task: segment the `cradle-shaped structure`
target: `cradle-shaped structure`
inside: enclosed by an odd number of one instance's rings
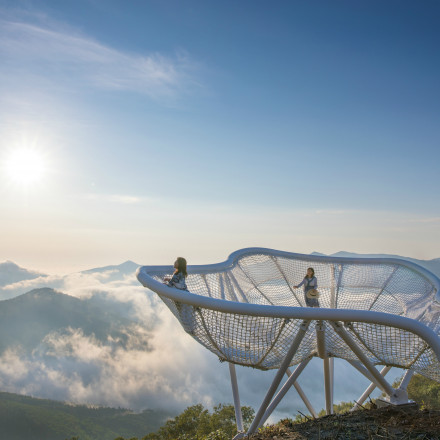
[[[137,277],[143,285],[157,293],[177,318],[187,333],[230,365],[238,429],[242,430],[238,392],[234,364],[263,369],[279,369],[248,433],[254,432],[264,422],[290,387],[293,384],[314,416],[314,411],[296,379],[313,356],[324,358],[324,371],[327,413],[332,413],[333,385],[332,359],[336,357],[345,359],[373,382],[358,401],[359,405],[377,385],[388,395],[391,402],[400,403],[407,400],[405,389],[412,373],[416,372],[440,382],[440,280],[424,268],[402,259],[342,258],[297,254],[261,248],[249,248],[234,252],[224,263],[201,266],[188,266],[188,292],[168,287],[162,283],[163,277],[172,273],[171,266],[145,266],[138,269]],[[320,308],[307,308],[302,290],[294,287],[302,281],[309,266],[314,268],[319,284]],[[393,366],[408,370],[399,389],[393,389],[383,376]],[[290,377],[279,393],[273,397],[286,371]],[[294,373],[290,373],[289,366],[298,365]],[[377,364],[385,366],[381,372],[376,369]]]

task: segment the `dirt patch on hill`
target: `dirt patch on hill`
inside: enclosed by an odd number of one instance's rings
[[[440,440],[440,411],[420,410],[416,407],[399,408],[395,407],[388,407],[379,409],[361,410],[346,414],[325,416],[315,420],[310,420],[303,423],[293,423],[287,419],[276,424],[265,428],[257,434],[249,437],[253,440],[282,440],[286,439],[297,440],[380,440]]]

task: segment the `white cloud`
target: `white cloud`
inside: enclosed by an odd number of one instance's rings
[[[409,223],[425,223],[437,225],[440,225],[440,217],[420,217],[420,218],[408,220]]]
[[[174,316],[156,295],[139,285],[133,273],[122,273],[116,269],[99,270],[88,272],[75,273],[62,277],[46,277],[19,283],[20,289],[40,287],[56,284],[58,290],[81,299],[93,299],[105,302],[106,308],[113,307],[114,312],[132,320],[121,330],[125,336],[124,343],[110,336],[105,341],[80,329],[70,328],[49,333],[32,353],[26,353],[18,347],[6,350],[0,357],[0,388],[6,391],[78,403],[142,409],[163,407],[178,412],[191,405],[201,403],[209,407],[218,403],[233,402],[227,363],[219,363],[218,358],[185,333]],[[243,367],[237,367],[237,372],[242,405],[248,405],[258,408],[274,376],[274,371],[265,372]],[[336,401],[356,399],[369,383],[342,361],[336,361]],[[319,359],[314,359],[301,376],[299,381],[318,411],[324,406],[322,363]],[[274,414],[272,421],[284,417],[294,417],[297,410],[306,413],[306,409],[295,391],[291,391]]]
[[[189,405],[199,402],[210,405],[216,402],[211,395],[212,387],[202,379],[212,368],[212,357],[207,356],[207,352],[190,338],[178,327],[170,313],[163,307],[158,309],[161,321],[153,336],[140,325],[127,328],[128,342],[125,346],[109,341],[104,343],[78,329],[70,329],[64,333],[53,332],[42,341],[42,345],[29,356],[17,350],[7,350],[0,359],[0,386],[6,390],[79,403],[130,407],[136,409],[164,407],[169,409],[180,410]]]
[[[0,20],[0,55],[4,61],[1,76],[14,76],[45,79],[54,87],[58,87],[62,84],[71,86],[81,84],[104,89],[132,91],[143,94],[155,99],[174,98],[195,84],[192,74],[195,68],[195,64],[186,53],[182,52],[169,56],[158,53],[131,53],[113,48],[75,30],[47,20],[43,22],[37,17],[33,17],[33,22],[21,20]]]
[[[63,276],[53,275],[51,276],[42,276],[29,280],[25,280],[13,283],[3,286],[0,290],[1,295],[0,299],[8,299],[27,292],[33,289],[41,288],[50,286],[51,288],[58,289],[64,285]]]
[[[353,210],[316,210],[315,213],[317,215],[328,215],[341,216],[355,213],[357,211]]]
[[[90,200],[97,201],[101,201],[109,203],[123,204],[130,205],[139,204],[145,202],[150,202],[154,200],[154,199],[146,197],[141,197],[133,195],[111,194],[99,194],[91,193],[84,196],[85,199]]]

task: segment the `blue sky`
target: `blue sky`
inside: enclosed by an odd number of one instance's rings
[[[0,258],[49,272],[72,271],[131,259],[141,264],[165,263],[182,254],[194,264],[224,260],[229,253],[241,247],[261,246],[306,253],[316,251],[331,253],[343,250],[364,253],[391,253],[426,259],[440,257],[440,197],[438,188],[440,92],[439,2],[371,1],[283,1],[275,2],[251,1],[27,1],[0,1],[0,153],[1,241]],[[7,170],[11,155],[18,151],[33,151],[44,163],[44,173],[32,182],[22,182]]]

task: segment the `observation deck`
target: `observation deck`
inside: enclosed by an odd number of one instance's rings
[[[223,361],[229,362],[236,410],[238,431],[243,431],[239,408],[239,399],[234,364],[266,370],[279,369],[248,433],[252,433],[261,426],[290,387],[294,385],[312,414],[317,415],[296,380],[311,358],[318,357],[324,359],[324,379],[327,414],[332,412],[333,390],[333,358],[343,358],[371,380],[373,388],[377,385],[385,392],[391,403],[397,404],[407,402],[406,387],[412,374],[416,372],[440,382],[440,281],[434,274],[415,264],[402,259],[380,258],[345,258],[298,254],[262,248],[249,248],[233,252],[224,263],[199,266],[188,266],[187,284],[189,292],[169,287],[162,282],[164,277],[172,274],[171,266],[144,266],[138,269],[137,277],[143,285],[158,294],[181,324],[184,330]],[[308,267],[313,267],[318,280],[319,308],[307,308],[302,288],[295,288],[303,279]],[[396,390],[383,378],[392,366],[407,370],[401,386]],[[285,373],[290,377],[278,394],[273,397]],[[293,374],[289,371],[290,366],[298,366]],[[359,406],[368,395],[357,400]],[[377,369],[378,365],[385,366],[380,373]]]

